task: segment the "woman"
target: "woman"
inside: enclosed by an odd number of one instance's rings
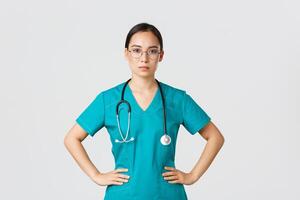
[[[153,25],[146,23],[141,23],[134,26],[128,33],[125,44],[125,57],[128,62],[132,72],[132,77],[128,80],[99,93],[80,115],[76,120],[75,124],[65,137],[64,144],[83,171],[97,184],[101,186],[106,186],[105,200],[155,200],[186,200],[187,196],[183,185],[190,185],[196,182],[205,172],[220,149],[224,142],[224,138],[201,107],[183,90],[171,86],[156,79],[155,74],[158,63],[162,61],[164,53],[163,42],[160,32]],[[187,173],[175,168],[174,161],[177,135],[180,123],[192,134],[198,133],[208,141],[200,159],[191,171]],[[101,172],[93,165],[81,143],[88,135],[92,136],[103,127],[107,128],[112,145],[112,150],[115,161],[115,169],[109,172]],[[123,101],[119,104],[121,99],[126,100],[129,104]]]

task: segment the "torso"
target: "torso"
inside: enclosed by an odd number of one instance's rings
[[[129,182],[122,185],[109,185],[106,189],[104,200],[131,200],[135,199],[152,200],[164,200],[168,199],[177,200],[187,200],[185,190],[182,184],[171,184],[166,181],[161,174],[165,172],[164,166],[175,167],[175,153],[178,130],[181,122],[182,106],[184,91],[170,86],[161,82],[161,87],[164,94],[166,105],[167,124],[168,133],[172,140],[171,144],[166,146],[161,144],[160,139],[164,132],[162,99],[158,85],[147,91],[141,91],[127,86],[124,90],[124,99],[129,102],[131,107],[130,124],[127,140],[134,137],[134,141],[125,143],[116,143],[115,139],[122,140],[119,130],[125,135],[128,129],[128,108],[126,104],[122,104],[119,108],[119,127],[116,118],[116,107],[120,99],[125,82],[124,82],[104,92],[103,99],[105,103],[104,112],[105,110],[105,126],[109,134],[115,163],[115,169],[122,168],[127,168],[129,171],[122,173],[130,176]]]

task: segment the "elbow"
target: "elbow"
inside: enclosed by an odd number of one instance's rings
[[[83,141],[79,138],[75,138],[77,137],[70,135],[72,134],[67,133],[69,134],[66,134],[63,140],[63,143],[64,145],[67,149],[72,145],[76,143],[80,143]]]
[[[220,133],[218,134],[216,134],[210,137],[208,140],[210,140],[217,144],[220,148],[224,145],[225,140],[224,136]]]
[[[69,138],[67,134],[64,138],[63,143],[66,148],[67,148],[69,143]]]
[[[217,138],[217,140],[221,148],[224,144],[225,140],[224,136],[220,133]]]
[[[221,135],[221,146],[223,146],[225,142],[225,139],[223,135]]]
[[[63,140],[63,143],[66,148],[68,149],[72,142],[72,139],[70,135],[68,134],[66,135],[65,136]]]

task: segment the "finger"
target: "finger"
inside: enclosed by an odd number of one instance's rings
[[[110,184],[115,185],[122,185],[123,183],[124,182],[120,182],[114,181]]]
[[[119,168],[113,171],[114,173],[123,172],[127,172],[129,170],[126,168]]]
[[[166,172],[161,175],[165,176],[176,175],[176,172],[174,171],[170,171],[172,172]]]
[[[180,183],[180,181],[179,180],[176,180],[172,181],[168,181],[168,183],[175,184],[176,183]]]
[[[115,181],[122,182],[128,182],[128,180],[126,179],[118,178],[116,179],[115,180]]]
[[[164,178],[166,180],[176,180],[177,178],[177,176],[169,176]]]
[[[128,179],[131,177],[128,175],[121,174],[117,174],[117,177]]]
[[[166,171],[167,170],[170,170],[175,171],[176,169],[172,167],[165,166]]]
[[[129,179],[130,176],[123,174],[119,173],[115,173],[114,175],[113,173],[113,178],[115,179],[120,178]]]

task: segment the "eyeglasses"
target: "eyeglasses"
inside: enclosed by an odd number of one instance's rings
[[[150,49],[146,50],[148,51],[143,51],[139,48],[133,48],[132,50],[128,50],[131,54],[133,58],[140,58],[144,52],[146,52],[150,59],[156,59],[160,53],[160,51],[159,50],[154,48]]]

